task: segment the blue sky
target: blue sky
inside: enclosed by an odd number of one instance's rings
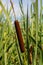
[[[12,0],[12,2],[13,2],[16,15],[16,16],[20,16],[21,13],[19,5],[19,0]],[[29,7],[31,3],[30,0],[29,1],[25,0],[26,1],[23,0],[23,7],[25,15],[26,13],[27,9],[26,11],[27,7],[27,1],[29,3]],[[8,8],[10,8],[10,0],[2,0],[2,1],[6,8],[7,6],[7,1],[8,3]]]
[[[18,17],[19,18],[21,16],[21,11],[19,6],[19,0],[12,0],[13,3],[14,4],[14,9],[15,9],[16,17]],[[28,3],[29,15],[30,16],[30,7],[32,0],[23,0],[23,10],[24,10],[25,16],[27,14],[27,3]],[[11,4],[10,4],[10,0],[2,0],[2,2],[5,5],[5,8],[7,8],[7,5],[8,5],[8,10],[10,8]],[[38,4],[39,4],[38,10],[39,10],[39,13],[40,13],[40,0],[38,0]],[[7,3],[9,3],[7,4]],[[34,0],[35,1],[35,0]]]

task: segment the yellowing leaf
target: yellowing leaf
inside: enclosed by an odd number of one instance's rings
[[[4,33],[4,37],[5,37],[7,33],[5,31]]]

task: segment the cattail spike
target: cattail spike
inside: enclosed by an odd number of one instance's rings
[[[23,51],[24,53],[25,49],[24,44],[21,31],[20,28],[19,22],[17,20],[14,22],[15,26],[17,35],[20,47],[22,53]]]

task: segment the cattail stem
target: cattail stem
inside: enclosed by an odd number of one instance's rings
[[[23,64],[20,53],[19,48],[18,50],[17,38],[15,38],[16,40],[15,39],[16,42],[17,50],[20,62],[20,65],[24,65]]]
[[[13,11],[15,19],[16,21],[16,17],[15,10],[14,9],[12,0],[10,0],[10,1]]]

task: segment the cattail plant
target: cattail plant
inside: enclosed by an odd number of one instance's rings
[[[17,35],[20,47],[21,52],[23,53],[25,51],[24,44],[21,32],[20,26],[18,20],[16,20],[16,17],[13,5],[12,1],[10,0],[10,1],[13,11],[15,19],[14,23]],[[18,50],[17,38],[14,39],[16,39],[16,43],[18,54],[20,62],[20,65],[23,65],[22,58],[21,60],[21,55],[19,49]]]
[[[10,2],[12,6],[13,11],[15,18],[15,23],[14,21],[15,26],[18,39],[21,51],[22,52],[24,52],[25,51],[24,44],[21,31],[19,23],[16,19],[16,17],[13,5],[12,1],[10,0]]]
[[[13,5],[12,1],[10,0],[13,10],[15,18],[15,23],[14,21],[15,26],[18,39],[21,51],[22,52],[24,52],[25,51],[24,44],[21,31],[19,23],[16,19],[16,17]]]
[[[33,45],[31,45],[29,51],[29,63],[32,64],[32,57],[33,49]]]

